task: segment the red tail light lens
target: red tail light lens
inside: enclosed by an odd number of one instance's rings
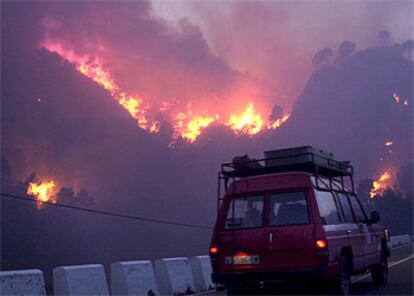
[[[217,254],[218,252],[218,248],[213,246],[212,248],[211,246],[209,252],[210,250],[210,254]]]
[[[327,246],[327,244],[325,240],[317,240],[316,243],[316,247],[319,249],[325,249]]]

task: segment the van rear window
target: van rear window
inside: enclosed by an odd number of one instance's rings
[[[225,222],[225,229],[241,229],[259,227],[263,227],[263,220],[264,196],[250,196],[248,197],[236,198],[231,201],[228,210]]]
[[[305,192],[290,192],[288,193],[282,193],[272,194],[270,197],[270,209],[269,222],[270,226],[285,226],[292,225],[309,224],[309,217],[307,204]]]

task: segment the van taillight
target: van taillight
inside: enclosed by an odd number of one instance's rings
[[[218,248],[213,246],[209,248],[211,249],[209,250],[211,255],[214,255],[218,253]]]
[[[327,245],[326,241],[322,239],[323,240],[317,240],[316,243],[316,247],[319,249],[324,249],[328,246]]]
[[[322,239],[318,240],[316,240],[316,260],[319,265],[325,265],[328,263],[329,257],[329,253],[326,240]]]

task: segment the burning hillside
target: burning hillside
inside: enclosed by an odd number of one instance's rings
[[[266,129],[276,129],[289,119],[289,115],[283,113],[281,118],[270,118],[271,105],[259,98],[256,105],[247,94],[239,93],[232,98],[223,100],[232,102],[232,105],[222,103],[210,97],[196,101],[188,100],[184,105],[177,103],[181,100],[164,101],[158,102],[149,98],[144,98],[137,94],[130,94],[116,83],[114,78],[107,66],[112,61],[106,61],[98,56],[78,53],[73,49],[67,49],[61,42],[48,40],[40,44],[50,52],[57,54],[74,65],[78,71],[98,84],[109,92],[113,99],[123,106],[136,121],[139,127],[151,133],[159,133],[163,120],[173,127],[172,142],[181,139],[188,142],[194,142],[204,129],[213,124],[220,124],[228,127],[236,134],[243,134],[252,136]]]

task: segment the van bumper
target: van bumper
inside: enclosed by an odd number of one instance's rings
[[[268,272],[254,272],[250,271],[248,272],[220,273],[212,272],[212,281],[217,284],[228,286],[239,285],[242,283],[244,287],[245,286],[269,285],[275,283],[294,281],[300,280],[303,281],[312,281],[326,278],[327,274],[326,268],[320,267],[316,267],[318,268],[313,268],[290,271]]]

